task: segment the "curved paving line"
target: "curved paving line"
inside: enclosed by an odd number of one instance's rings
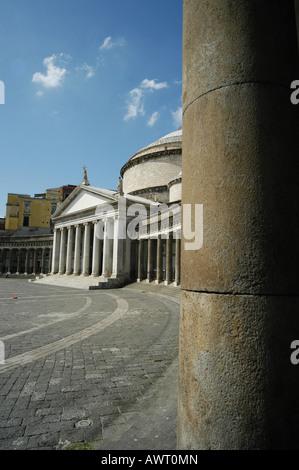
[[[86,297],[86,304],[77,311],[70,314],[65,314],[65,316],[64,317],[53,320],[50,322],[25,330],[7,335],[0,338],[1,341],[7,340],[12,338],[15,337],[30,333],[37,330],[47,327],[59,322],[68,320],[74,317],[79,315],[83,312],[91,305],[92,301],[90,297]]]
[[[61,350],[85,339],[103,330],[114,323],[121,318],[127,313],[129,306],[126,300],[113,294],[106,294],[113,298],[117,303],[117,307],[114,312],[104,319],[92,326],[67,337],[23,354],[10,358],[5,361],[5,364],[0,366],[0,373],[8,371],[16,367],[23,366],[30,363]]]

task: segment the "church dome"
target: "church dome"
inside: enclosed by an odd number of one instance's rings
[[[164,136],[135,153],[121,169],[121,175],[123,179],[123,189],[124,193],[137,195],[161,202],[169,202],[169,190],[168,183],[177,178],[182,166],[182,130],[181,128]]]
[[[182,128],[179,128],[179,129],[166,135],[154,142],[145,147],[132,156],[130,160],[135,158],[145,151],[153,150],[157,147],[158,148],[162,146],[164,146],[168,144],[179,144],[181,147],[182,139]]]

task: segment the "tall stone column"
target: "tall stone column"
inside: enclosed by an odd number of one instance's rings
[[[24,273],[26,275],[28,274],[28,270],[29,258],[29,254],[30,250],[28,249],[26,249],[25,252],[25,258]]]
[[[67,238],[66,240],[67,234],[66,228],[62,228],[60,229],[61,237],[60,244],[59,263],[59,274],[65,274],[66,266],[66,244]]]
[[[20,274],[21,258],[21,251],[19,248],[17,251],[17,262],[16,275],[19,275]]]
[[[90,232],[91,226],[89,223],[85,223],[84,226],[84,241],[83,260],[83,273],[85,276],[89,276],[90,272],[89,273],[90,267]]]
[[[44,274],[45,272],[45,262],[46,248],[42,248],[42,252],[41,265],[41,274]]]
[[[52,248],[50,248],[49,251],[49,261],[48,272],[49,274],[52,270],[52,263],[51,265],[52,259]]]
[[[74,236],[74,227],[69,225],[68,230],[67,249],[66,268],[66,274],[71,276],[72,272],[73,252]]]
[[[113,232],[112,219],[106,219],[105,222],[104,236],[103,245],[103,255],[102,272],[102,276],[105,277],[110,277],[111,275],[112,266],[113,246],[112,242],[113,236]]]
[[[142,267],[143,249],[143,243],[144,243],[142,239],[139,239],[138,246],[138,255],[137,278],[137,282],[141,282],[142,278],[142,271],[143,265]]]
[[[95,222],[94,223],[94,227],[93,248],[92,269],[92,274],[95,278],[99,276],[100,262],[100,242],[101,244],[100,235],[100,229],[101,221],[97,221]]]
[[[8,263],[7,274],[11,274],[12,264],[12,257],[13,251],[12,249],[8,249]]]
[[[299,449],[299,390],[298,369],[290,361],[292,340],[299,339],[299,300],[298,283],[299,235],[298,231],[299,175],[298,143],[299,109],[290,103],[290,83],[299,77],[298,58],[293,1],[277,0],[246,0],[242,1],[220,0],[184,0],[183,69],[183,105],[182,204],[191,204],[194,224],[195,204],[203,204],[203,244],[201,249],[192,250],[188,238],[182,237],[181,308],[179,376],[178,443],[179,449]],[[183,218],[183,232],[188,221]]]
[[[171,276],[171,257],[172,241],[172,237],[170,233],[167,239],[166,240],[166,263],[165,282],[164,280],[165,285],[169,285],[170,284]]]
[[[158,235],[157,242],[157,250],[156,269],[156,283],[159,284],[161,280],[162,268],[162,242],[161,237],[162,236]]]
[[[81,226],[76,224],[75,229],[76,227],[75,242],[74,261],[74,273],[75,275],[79,275],[80,273],[80,267],[81,261],[80,263],[81,255]]]
[[[32,266],[33,271],[33,275],[35,275],[37,272],[37,249],[35,249],[37,248],[33,249],[33,268]]]
[[[176,234],[175,243],[175,286],[178,286],[180,283],[180,247],[181,241],[178,233]]]
[[[125,258],[126,242],[120,235],[121,226],[122,220],[118,214],[114,219],[114,228],[113,249],[112,278],[117,278],[121,281],[123,281],[126,262]]]
[[[146,282],[148,282],[148,283],[152,281],[152,273],[153,269],[152,256],[152,248],[153,240],[150,238],[148,238],[148,242],[147,247],[148,247],[147,254],[147,277]]]
[[[52,260],[52,274],[57,274],[59,270],[59,260],[60,246],[61,234],[60,230],[56,229],[54,229],[53,243]]]

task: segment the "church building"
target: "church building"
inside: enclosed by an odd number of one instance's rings
[[[180,282],[180,264],[181,222],[180,218],[182,155],[182,128],[165,136],[134,154],[121,169],[118,187],[115,191],[90,186],[85,167],[82,183],[75,188],[69,196],[57,209],[52,218],[54,229],[51,276],[61,277],[76,276],[83,276],[90,279],[91,288],[103,288],[120,287],[130,282],[143,280],[177,286]]]

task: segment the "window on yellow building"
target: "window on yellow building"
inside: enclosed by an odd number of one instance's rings
[[[24,213],[30,213],[31,203],[29,202],[24,202]]]

